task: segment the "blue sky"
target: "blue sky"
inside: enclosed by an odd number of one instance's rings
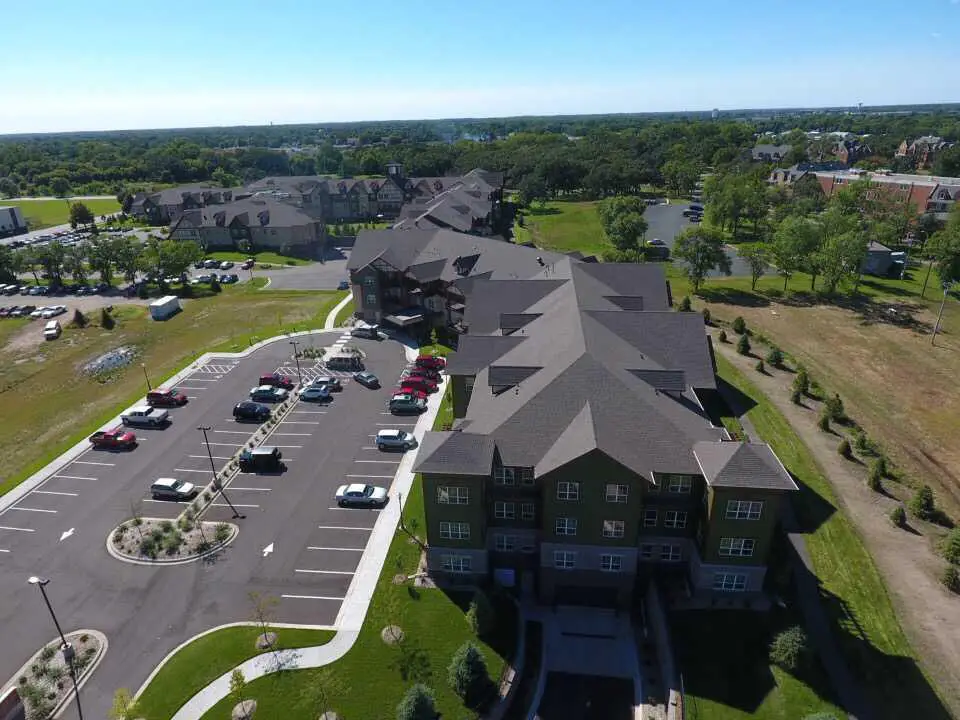
[[[123,2],[100,0],[12,0],[4,5],[0,77],[6,86],[0,109],[0,133],[45,131],[360,120],[655,111],[960,101],[960,0],[803,0],[592,0],[468,0],[168,0],[164,2]]]

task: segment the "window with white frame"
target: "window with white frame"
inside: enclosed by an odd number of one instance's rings
[[[514,468],[501,466],[495,468],[494,475],[495,485],[506,486],[514,486],[516,483]]]
[[[755,540],[751,538],[743,538],[721,537],[719,548],[719,555],[723,557],[752,557],[755,547]]]
[[[628,485],[624,484],[605,484],[605,498],[606,502],[617,503],[626,503],[628,500]]]
[[[571,551],[554,551],[554,564],[556,569],[567,570],[575,568],[576,553]]]
[[[515,467],[515,476],[520,485],[529,487],[534,485],[534,473],[532,467]]]
[[[691,478],[687,476],[671,475],[667,485],[667,492],[677,494],[690,494],[691,490]]]
[[[470,538],[470,528],[469,523],[461,522],[440,522],[440,537],[444,539],[464,540]]]
[[[561,482],[563,481],[557,483],[557,500],[574,501],[579,500],[580,482]]]
[[[454,573],[469,573],[471,570],[471,557],[464,555],[455,555],[445,554],[441,556],[441,566],[443,571]]]
[[[364,277],[363,283],[365,287],[370,288],[374,287],[376,284],[376,280],[375,276],[371,275],[366,275],[368,276]]]
[[[743,520],[759,520],[761,516],[763,508],[763,501],[750,501],[728,500],[725,515],[726,519]]]
[[[603,537],[608,538],[620,538],[624,537],[625,522],[622,520],[604,520],[602,530]]]
[[[469,503],[469,488],[457,486],[438,486],[437,491],[437,500],[438,504],[444,504],[465,505]]]
[[[565,536],[574,536],[577,532],[577,518],[560,517],[556,519],[555,526],[555,534]]]
[[[377,305],[377,295],[374,293],[369,293],[365,296],[367,305]]]
[[[643,527],[647,528],[656,527],[657,525],[657,510],[653,509],[644,509],[643,523]]]
[[[620,572],[622,568],[622,555],[605,554],[601,554],[600,559],[600,569],[604,572]]]
[[[669,510],[665,512],[664,519],[664,525],[666,528],[679,529],[685,528],[687,521],[687,512],[682,511]]]
[[[511,552],[515,550],[516,537],[512,535],[502,534],[495,534],[495,550],[501,552]]]
[[[713,589],[718,591],[735,592],[745,591],[746,586],[746,576],[742,574],[720,573],[715,573],[713,577]]]
[[[521,520],[531,521],[535,519],[535,503],[521,503]]]
[[[648,560],[652,559],[654,550],[654,545],[650,544],[641,544],[639,550],[639,554],[641,559]]]
[[[661,561],[670,562],[677,562],[681,560],[681,549],[679,545],[662,545],[660,557]]]
[[[515,519],[515,502],[496,501],[494,504],[494,510],[495,518],[500,519]]]

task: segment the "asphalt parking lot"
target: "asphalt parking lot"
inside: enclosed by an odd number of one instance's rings
[[[114,689],[138,685],[167,651],[186,638],[212,626],[250,619],[249,591],[259,591],[279,598],[275,621],[332,625],[339,612],[379,511],[339,508],[334,500],[335,487],[352,481],[390,487],[403,455],[376,451],[373,440],[379,430],[390,426],[413,430],[416,418],[395,418],[386,412],[385,401],[405,366],[404,347],[393,341],[358,340],[367,355],[366,366],[381,377],[383,389],[372,391],[343,377],[344,389],[328,404],[298,402],[263,444],[279,446],[288,469],[281,474],[236,474],[226,486],[226,495],[245,517],[235,520],[226,500],[218,497],[204,519],[236,522],[242,531],[227,549],[206,561],[169,568],[124,564],[108,556],[105,545],[108,534],[138,506],[145,517],[175,517],[183,507],[178,503],[152,500],[148,487],[158,477],[178,477],[203,486],[212,476],[200,426],[209,426],[211,453],[220,468],[254,432],[256,424],[236,424],[231,415],[233,404],[245,398],[260,374],[278,371],[297,373],[291,347],[283,341],[266,346],[247,358],[209,361],[176,384],[191,399],[185,407],[171,409],[171,424],[162,430],[135,429],[140,445],[129,453],[87,450],[0,514],[0,626],[19,630],[4,636],[4,653],[0,653],[0,678],[5,679],[54,632],[47,615],[37,610],[35,590],[26,584],[26,577],[39,573],[52,578],[48,590],[64,629],[92,627],[107,632],[112,649],[86,688],[95,716],[105,716]],[[327,371],[320,363],[300,359],[304,381]],[[310,339],[318,346],[330,345],[339,336],[327,333]]]
[[[350,252],[350,248],[326,248],[324,262],[316,262],[303,266],[296,266],[273,270],[258,270],[254,272],[258,276],[264,276],[270,278],[270,289],[299,290],[335,290],[340,282],[349,279],[349,274],[346,269],[346,265]]]
[[[646,209],[644,216],[648,223],[648,230],[646,235],[648,239],[658,238],[668,245],[672,250],[676,237],[685,229],[694,225],[682,213],[691,205],[687,203],[672,202],[668,205],[661,205],[651,206]],[[735,248],[727,247],[727,253],[731,260],[731,271],[733,276],[750,276],[749,266],[739,257]],[[713,271],[708,274],[712,277],[723,275],[719,272]]]

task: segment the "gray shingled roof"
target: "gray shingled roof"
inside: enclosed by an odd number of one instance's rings
[[[212,205],[185,213],[180,222],[183,226],[210,227],[218,226],[217,215],[223,215],[223,226],[229,226],[235,219],[243,225],[273,227],[294,227],[315,223],[316,219],[302,209],[291,204],[268,197],[260,196],[221,205]]]
[[[798,490],[796,483],[769,446],[761,443],[725,442],[699,442],[694,445],[693,450],[699,466],[708,484],[713,487],[729,487],[791,491]]]
[[[432,432],[426,434],[419,448],[413,471],[440,474],[467,475],[489,475],[492,471],[495,448],[493,438],[468,432],[458,431]]]
[[[468,375],[475,374],[493,363],[500,357],[525,339],[523,336],[505,336],[471,335],[461,336],[456,353],[449,354],[446,368],[449,375]]]

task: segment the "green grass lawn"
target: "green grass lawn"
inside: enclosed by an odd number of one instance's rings
[[[142,361],[155,385],[207,351],[238,352],[258,341],[289,332],[322,327],[327,314],[343,296],[343,292],[281,291],[250,292],[241,288],[228,288],[217,296],[187,301],[182,312],[162,324],[149,319],[145,305],[117,306],[113,314],[117,325],[109,332],[99,326],[99,315],[91,314],[90,325],[82,329],[69,327],[70,315],[60,318],[65,329],[61,339],[16,351],[0,349],[0,452],[7,459],[0,471],[0,496],[14,487],[102,425],[145,393],[143,371],[139,366]],[[63,368],[77,368],[115,346],[133,345],[139,353],[138,361],[101,379],[74,372],[64,373]],[[1,320],[15,325],[18,320]]]
[[[258,265],[265,264],[276,265],[297,266],[311,264],[312,261],[283,255],[275,252],[267,251],[263,251],[256,253],[245,253],[237,251],[211,251],[204,256],[222,261],[226,260],[241,263],[250,257],[254,258]]]
[[[768,645],[777,630],[795,623],[785,611],[775,610],[768,615],[747,610],[720,610],[676,611],[670,617],[672,639],[684,681],[687,720],[796,720],[816,712],[831,712],[839,719],[843,715],[830,699],[831,691],[828,681],[817,662],[794,674],[768,663]]]
[[[344,306],[338,313],[335,320],[336,327],[342,326],[344,322],[353,315],[355,309],[353,300],[352,300]]]
[[[180,650],[161,670],[154,678],[139,699],[137,705],[137,716],[149,720],[168,720],[193,695],[218,677],[245,661],[262,652],[256,648],[256,639],[261,632],[259,627],[229,627],[201,637]],[[326,644],[334,637],[333,631],[284,628],[271,629],[278,634],[280,648],[293,649]]]
[[[605,241],[596,208],[597,202],[549,202],[542,208],[538,207],[524,211],[525,219],[524,227],[516,240],[520,242],[531,240],[539,247],[560,252],[570,252],[578,250],[586,254],[594,254],[599,256],[610,247]]]
[[[747,414],[763,440],[770,444],[802,488],[793,498],[795,510],[806,535],[806,541],[821,588],[821,599],[833,624],[836,637],[847,663],[882,718],[897,718],[914,716],[939,720],[949,716],[919,666],[900,625],[880,575],[860,537],[850,521],[839,508],[835,494],[807,448],[792,430],[787,421],[762,393],[722,356],[717,356],[720,377],[756,403]]]
[[[394,717],[397,705],[406,690],[419,679],[435,690],[438,709],[442,717],[453,719],[476,717],[447,686],[447,667],[454,651],[467,640],[474,639],[464,618],[469,596],[432,589],[419,589],[391,583],[395,573],[413,574],[421,552],[404,531],[398,529],[392,542],[365,621],[356,645],[340,660],[324,669],[290,671],[257,679],[247,686],[248,697],[257,699],[256,720],[286,720],[317,717],[319,710],[310,711],[300,701],[306,689],[324,678],[331,678],[332,707],[344,718],[385,719]],[[490,678],[496,683],[515,648],[516,618],[512,603],[498,604],[499,625],[493,636],[477,642],[485,658]],[[415,534],[423,535],[425,524],[422,488],[418,477],[406,502],[403,514],[406,527]],[[403,627],[406,637],[404,650],[385,645],[380,637],[381,630],[390,623]],[[203,716],[205,720],[227,720],[233,703],[228,697]],[[439,415],[435,427],[442,421]]]
[[[68,223],[71,201],[67,199],[53,199],[51,200],[22,200],[2,201],[3,205],[19,206],[30,231]],[[77,200],[87,206],[98,219],[101,215],[114,213],[120,211],[120,205],[115,199]]]

